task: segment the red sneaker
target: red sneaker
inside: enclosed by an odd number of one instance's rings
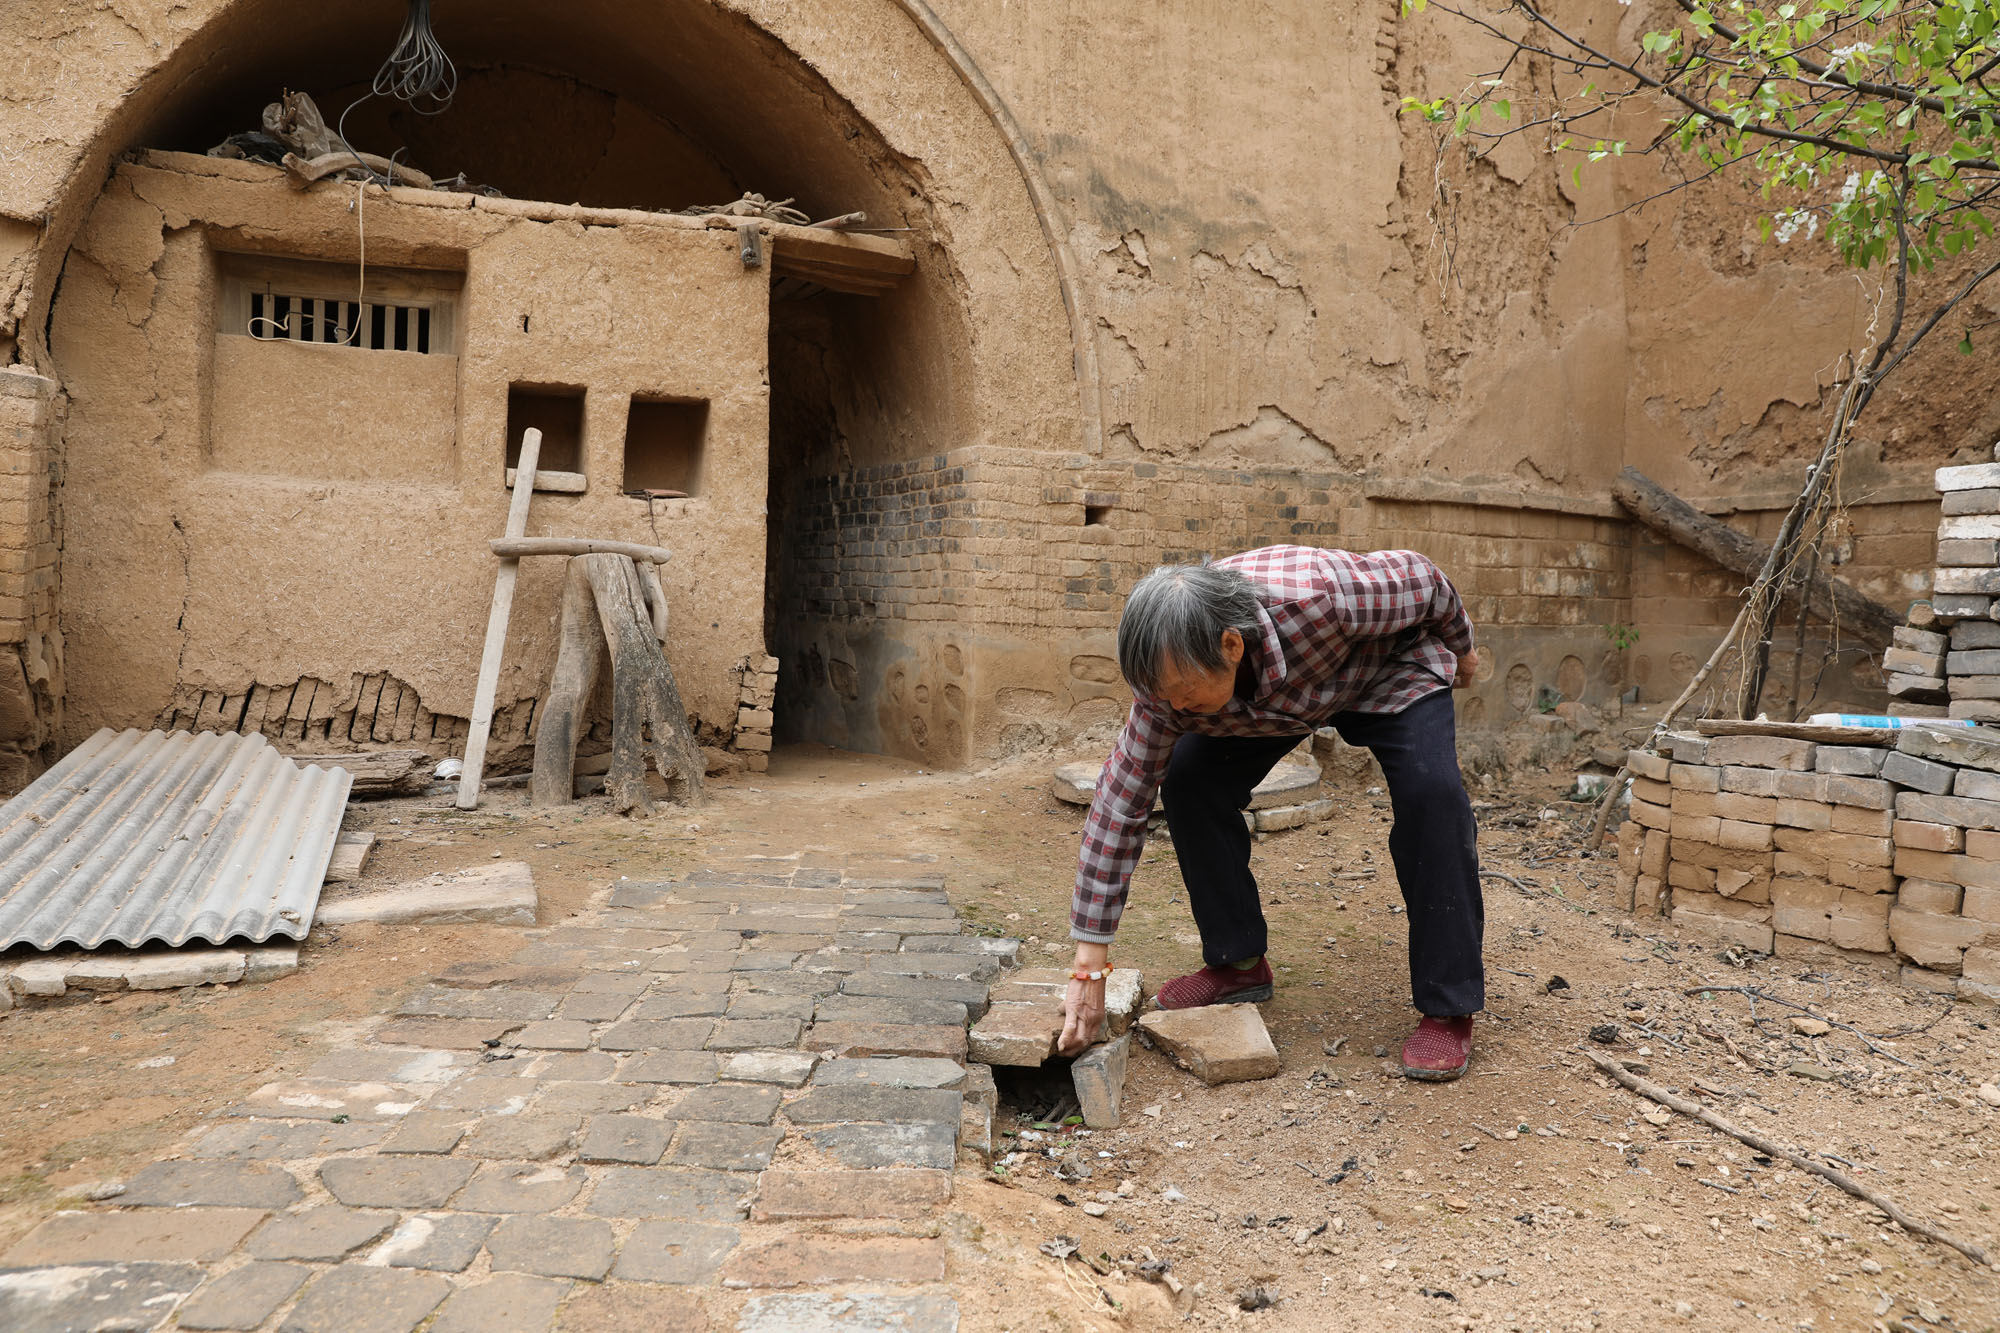
[[[1272,971],[1267,956],[1259,959],[1255,966],[1245,969],[1205,966],[1197,972],[1172,979],[1160,987],[1154,997],[1161,1009],[1183,1009],[1218,1004],[1263,1002],[1272,999],[1274,991]]]
[[[1469,1063],[1473,1019],[1468,1015],[1443,1018],[1425,1016],[1403,1046],[1401,1056],[1404,1074],[1410,1079],[1424,1081],[1452,1081],[1464,1074]]]

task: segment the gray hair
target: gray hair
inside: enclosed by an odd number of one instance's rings
[[[1199,564],[1160,566],[1139,581],[1126,601],[1118,629],[1118,650],[1121,673],[1133,688],[1148,695],[1159,693],[1161,669],[1170,663],[1181,668],[1212,672],[1226,665],[1220,644],[1223,631],[1233,628],[1250,640],[1260,632],[1256,586],[1237,570],[1218,567],[1205,560]]]

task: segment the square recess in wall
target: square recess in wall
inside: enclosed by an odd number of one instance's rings
[[[700,493],[709,403],[703,399],[642,398],[635,396],[630,402],[626,431],[622,490],[629,492],[644,490],[672,490],[692,496]]]
[[[508,397],[505,457],[509,486],[520,455],[524,431],[530,427],[540,429],[542,438],[537,464],[537,490],[582,490],[582,445],[585,390],[581,387],[517,383],[509,386]],[[577,483],[573,487],[564,483],[572,479]]]

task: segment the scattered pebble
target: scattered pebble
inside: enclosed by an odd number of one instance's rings
[[[151,1069],[164,1068],[176,1064],[176,1057],[171,1055],[162,1055],[138,1062],[133,1067],[137,1069]]]
[[[1830,1024],[1820,1019],[1801,1015],[1792,1015],[1789,1021],[1795,1032],[1810,1037],[1819,1037],[1827,1035],[1832,1029]]]

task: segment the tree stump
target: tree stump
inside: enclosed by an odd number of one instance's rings
[[[689,805],[699,802],[704,766],[655,625],[665,621],[653,611],[665,601],[652,595],[630,557],[614,554],[590,554],[571,559],[565,581],[560,620],[559,648],[548,697],[539,713],[531,793],[533,805],[568,804],[573,798],[575,748],[583,715],[600,671],[604,646],[609,645],[612,671],[613,749],[605,786],[621,813],[654,809],[644,778],[648,759],[667,782],[669,801]]]

